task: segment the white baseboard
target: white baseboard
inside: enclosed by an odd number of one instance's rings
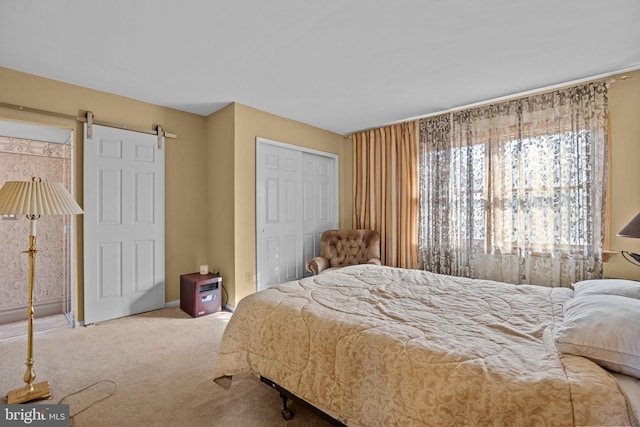
[[[58,298],[56,299],[47,301],[38,303],[39,302],[34,302],[34,317],[42,317],[51,315],[62,314],[64,313],[64,308],[63,306],[64,298]],[[0,324],[9,323],[19,321],[23,321],[28,319],[28,306],[21,306],[19,307],[0,310]]]

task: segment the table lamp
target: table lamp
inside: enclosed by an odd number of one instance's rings
[[[638,213],[621,231],[617,233],[618,236],[623,237],[636,238],[640,238],[640,213]],[[621,251],[624,258],[628,261],[637,266],[640,266],[640,254],[635,253],[626,251]]]

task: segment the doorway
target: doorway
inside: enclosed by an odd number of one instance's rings
[[[70,190],[72,174],[72,152],[73,130],[6,121],[0,121],[0,185],[7,181],[27,181],[36,176],[48,181],[61,182]],[[42,216],[38,222],[38,253],[35,270],[35,300],[34,309],[37,318],[64,313],[70,326],[73,326],[73,305],[71,257],[71,220],[68,215]],[[0,245],[0,277],[2,293],[0,297],[0,325],[27,320],[28,295],[25,289],[28,278],[28,257],[21,253],[28,247],[29,223],[25,218],[12,216],[0,216],[0,235],[5,244]]]
[[[257,137],[256,144],[256,231],[257,291],[288,281],[299,279],[308,274],[305,269],[305,262],[318,254],[320,236],[323,231],[338,227],[338,159],[336,155]]]

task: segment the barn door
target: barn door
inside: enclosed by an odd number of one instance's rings
[[[164,189],[164,148],[159,148],[156,136],[142,133],[94,125],[92,138],[88,139],[85,124],[84,160],[84,323],[88,324],[161,308],[165,306]]]

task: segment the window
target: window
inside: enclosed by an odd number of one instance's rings
[[[519,283],[528,283],[552,286],[568,286],[572,281],[601,276],[607,154],[606,85],[591,84],[509,102],[422,120],[420,140],[421,160],[421,178],[420,261],[423,268],[436,272]]]

